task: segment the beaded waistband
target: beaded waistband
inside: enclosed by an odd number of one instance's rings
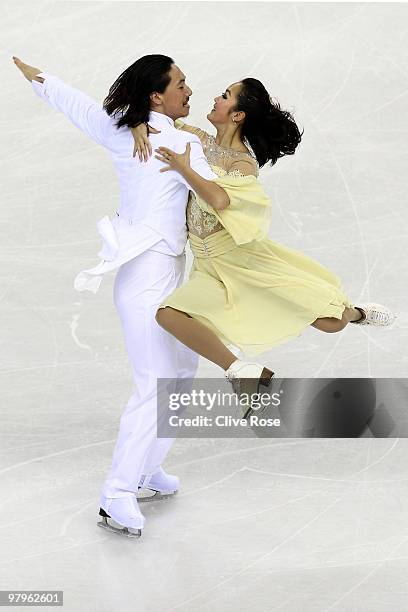
[[[191,250],[195,257],[214,257],[230,251],[237,247],[237,246],[232,237],[225,229],[223,229],[202,239],[193,234],[189,233],[189,239]]]

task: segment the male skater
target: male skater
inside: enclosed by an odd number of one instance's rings
[[[96,291],[104,271],[120,267],[115,279],[114,299],[121,321],[136,388],[122,415],[111,468],[102,489],[99,514],[104,517],[99,525],[128,536],[140,537],[144,522],[135,494],[141,486],[163,494],[173,494],[178,488],[178,478],[165,473],[161,465],[174,440],[156,437],[156,378],[178,378],[176,385],[195,376],[199,357],[161,328],[155,321],[156,309],[166,296],[183,282],[186,236],[185,212],[189,189],[199,190],[201,177],[208,179],[216,178],[206,160],[198,136],[174,128],[174,120],[189,115],[188,101],[192,93],[182,72],[170,57],[150,54],[139,59],[122,73],[112,85],[102,107],[80,91],[65,84],[56,77],[13,58],[15,64],[32,84],[35,93],[52,107],[64,113],[71,122],[108,151],[118,174],[121,195],[119,213],[113,224],[105,217],[98,226],[106,242],[100,256],[104,258],[98,267],[78,274],[75,285],[78,290],[88,289]],[[194,184],[188,185],[179,173],[172,171],[160,172],[163,164],[153,156],[145,163],[133,158],[134,141],[130,128],[143,122],[160,131],[150,136],[155,147],[164,146],[182,153],[190,145],[191,166],[200,175]],[[225,192],[214,182],[210,188],[214,197],[225,198]],[[107,521],[108,517],[118,523],[118,528]]]

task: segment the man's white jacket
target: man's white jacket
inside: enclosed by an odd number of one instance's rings
[[[117,130],[116,123],[121,115],[109,116],[101,105],[82,92],[64,83],[58,78],[48,73],[42,72],[43,83],[33,80],[32,85],[35,93],[52,107],[60,111],[76,126],[96,142],[106,148],[115,166],[120,186],[120,203],[118,211],[111,217],[106,215],[98,221],[97,228],[102,240],[102,248],[98,254],[101,260],[97,266],[80,272],[75,278],[74,285],[78,291],[89,290],[96,293],[105,273],[113,270],[149,248],[173,256],[183,254],[187,238],[186,218],[185,213],[190,187],[177,171],[158,172],[166,165],[152,155],[147,162],[140,162],[138,157],[133,157],[134,142],[131,130],[125,126]],[[199,138],[195,135],[175,128],[173,119],[163,114],[151,111],[148,123],[161,132],[149,136],[153,150],[162,145],[179,153],[184,152],[187,142],[191,143],[190,163],[193,169],[204,178],[211,180],[218,177],[212,171],[205,157]]]

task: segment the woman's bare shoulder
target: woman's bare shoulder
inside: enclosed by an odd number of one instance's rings
[[[238,156],[234,159],[233,159],[229,165],[228,170],[229,173],[233,173],[235,172],[245,176],[252,175],[256,177],[259,175],[259,167],[256,159],[248,155],[244,154],[243,156]]]

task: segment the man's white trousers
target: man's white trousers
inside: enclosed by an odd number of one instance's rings
[[[129,357],[136,389],[129,400],[121,417],[119,432],[110,469],[102,490],[102,496],[115,497],[137,491],[141,476],[155,473],[161,465],[175,438],[157,438],[156,432],[157,414],[157,378],[170,378],[179,379],[174,390],[181,392],[187,382],[181,379],[194,379],[198,365],[198,355],[189,349],[158,325],[155,319],[158,306],[169,294],[183,282],[185,266],[185,254],[175,257],[148,250],[122,265],[117,272],[114,285],[114,302],[120,317],[124,335],[125,344]]]

